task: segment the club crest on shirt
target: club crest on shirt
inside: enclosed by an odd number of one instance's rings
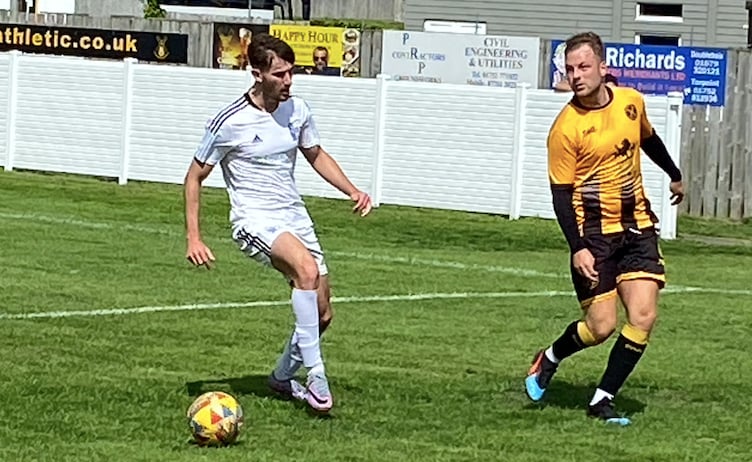
[[[295,127],[292,123],[288,123],[288,128],[293,139],[297,141],[299,137],[300,132],[300,128],[299,127]]]
[[[631,159],[634,155],[634,146],[626,137],[622,141],[621,145],[614,146],[614,151],[612,155],[622,157],[626,159]]]
[[[637,109],[635,105],[634,104],[630,104],[625,107],[625,113],[630,120],[636,120],[638,114],[637,113]]]

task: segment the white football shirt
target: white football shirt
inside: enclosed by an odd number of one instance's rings
[[[309,107],[305,101],[298,97],[292,97],[279,105],[273,113],[262,111],[254,104],[249,96],[246,94],[221,110],[207,122],[205,134],[194,156],[200,162],[212,165],[220,163],[231,204],[230,221],[234,226],[246,220],[295,222],[302,225],[311,224],[310,218],[294,181],[294,172],[298,148],[309,148],[319,144],[319,136]]]

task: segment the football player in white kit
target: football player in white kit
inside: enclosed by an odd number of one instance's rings
[[[318,340],[332,319],[327,266],[310,217],[294,181],[294,169],[298,148],[321,177],[348,196],[355,204],[352,210],[365,217],[373,206],[369,195],[354,186],[331,156],[320,146],[319,137],[309,106],[304,100],[290,94],[295,55],[291,47],[283,41],[267,34],[254,34],[248,52],[255,83],[249,91],[208,120],[204,137],[186,174],[184,185],[188,260],[195,265],[211,267],[215,257],[202,240],[199,227],[200,187],[216,164],[220,164],[231,203],[230,217],[233,238],[243,252],[253,259],[273,267],[285,276],[292,288],[291,300],[295,318],[294,329],[268,381],[271,388],[286,397],[306,400],[315,411],[328,412],[333,403]],[[305,387],[295,380],[295,375],[302,364],[308,371]]]

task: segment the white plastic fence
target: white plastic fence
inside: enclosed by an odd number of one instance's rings
[[[324,145],[359,187],[371,193],[376,204],[396,204],[507,215],[513,219],[525,216],[554,218],[546,170],[546,138],[548,129],[569,96],[545,90],[487,88],[476,86],[301,75],[295,77],[293,92],[307,99],[314,112]],[[0,53],[0,98],[0,133],[6,133],[4,142],[0,141],[0,163],[7,171],[13,168],[115,177],[124,185],[129,179],[181,184],[208,117],[246,91],[252,81],[246,72],[76,58],[9,53]],[[649,116],[678,165],[681,140],[681,95],[646,96]],[[668,177],[648,159],[643,157],[645,187],[661,221],[662,238],[675,238],[676,210],[669,204]],[[334,198],[343,196],[316,175],[304,160],[296,168],[302,194]],[[218,168],[206,182],[211,187],[225,187]]]

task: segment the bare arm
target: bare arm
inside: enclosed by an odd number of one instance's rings
[[[185,220],[187,244],[188,248],[186,257],[195,265],[201,265],[206,264],[208,269],[210,261],[214,261],[214,257],[210,249],[202,242],[200,230],[200,196],[202,183],[209,175],[213,169],[213,165],[202,163],[194,159],[191,164],[185,177],[184,184],[185,214]]]
[[[351,182],[331,155],[325,149],[318,145],[307,148],[301,148],[301,150],[308,161],[317,173],[325,180],[333,186],[351,198],[356,204],[353,210],[360,211],[363,216],[369,213],[372,207],[370,197],[365,193],[361,191]]]
[[[351,183],[338,164],[325,149],[318,145],[308,148],[301,148],[301,150],[308,161],[320,176],[343,193],[349,196],[355,192],[357,192],[357,188]]]

